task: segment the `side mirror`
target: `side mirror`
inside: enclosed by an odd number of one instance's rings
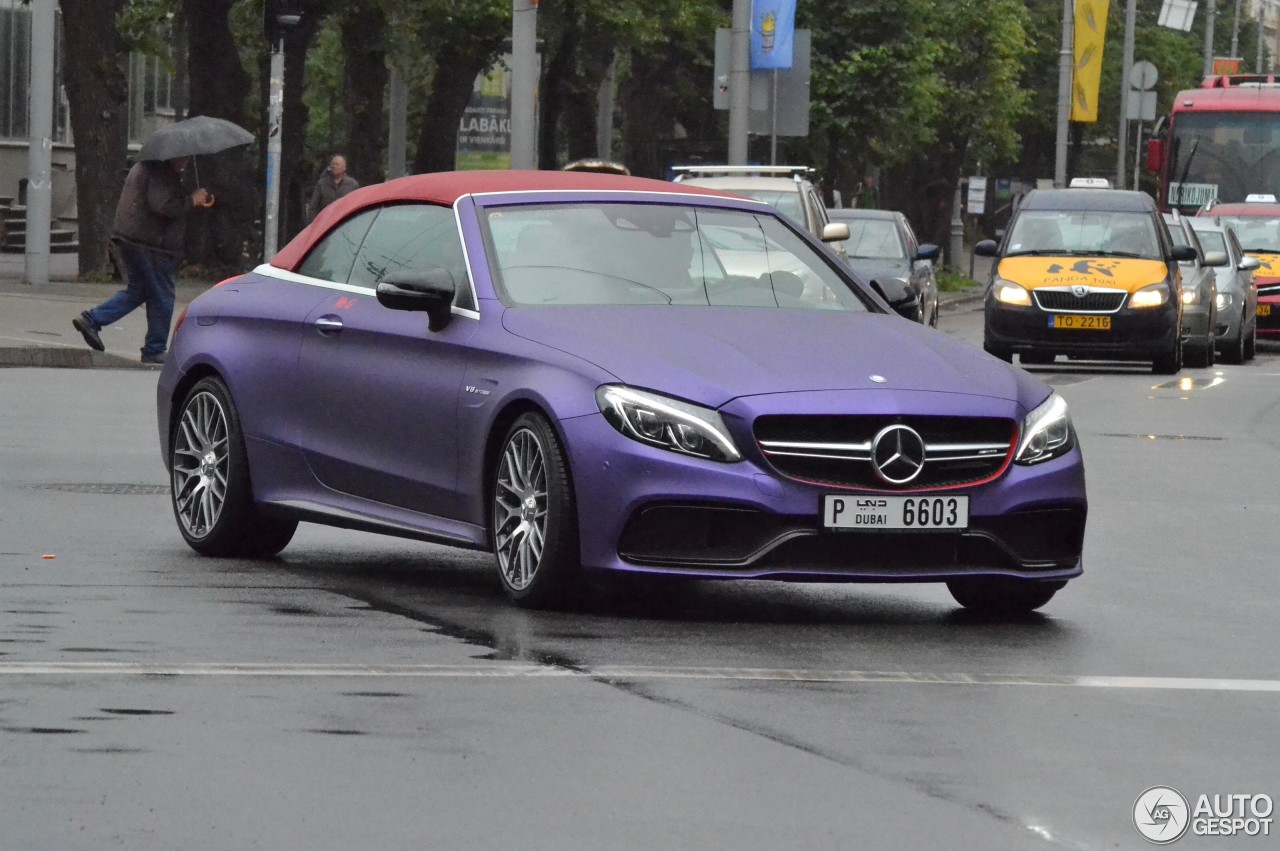
[[[827,223],[823,228],[821,236],[821,240],[828,243],[832,242],[848,240],[850,237],[850,231],[848,225],[844,223]]]
[[[981,240],[974,246],[973,251],[977,256],[990,257],[994,257],[998,256],[998,245],[995,240]]]
[[[915,260],[919,260],[936,261],[940,254],[940,249],[937,245],[929,244],[923,244],[918,247]]]
[[[1165,147],[1164,140],[1159,138],[1154,138],[1147,141],[1146,156],[1146,171],[1158,174],[1163,172],[1165,164]]]
[[[1252,271],[1260,268],[1260,263],[1256,257],[1246,256],[1239,265],[1239,270],[1244,271]]]
[[[870,285],[890,306],[897,313],[904,318],[917,322],[921,320],[921,304],[916,294],[912,290],[908,281],[897,278],[884,278],[870,281]]]
[[[1175,261],[1180,262],[1194,262],[1197,258],[1197,254],[1195,248],[1189,245],[1173,246],[1172,256]]]
[[[1229,258],[1226,252],[1220,251],[1211,251],[1205,253],[1204,260],[1204,265],[1210,267],[1223,267],[1229,265]]]
[[[447,269],[437,267],[419,270],[404,270],[391,273],[379,281],[376,290],[377,301],[387,308],[397,310],[427,312],[429,321],[429,330],[435,332],[443,330],[449,323],[456,286],[451,274]]]

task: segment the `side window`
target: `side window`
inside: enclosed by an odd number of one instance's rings
[[[905,252],[908,258],[913,261],[918,251],[918,242],[910,225],[905,216],[899,216],[898,221],[904,243]]]
[[[470,309],[474,307],[464,254],[453,210],[447,207],[421,204],[406,204],[385,207],[369,232],[356,256],[350,277],[350,284],[373,288],[386,275],[400,270],[442,267],[450,272],[456,284],[455,305]]]
[[[807,195],[810,208],[815,227],[815,232],[820,236],[824,227],[829,221],[825,207],[812,189],[808,189]]]
[[[341,283],[347,283],[355,256],[378,211],[374,209],[366,211],[341,224],[322,239],[308,254],[298,269],[299,274],[323,280]]]

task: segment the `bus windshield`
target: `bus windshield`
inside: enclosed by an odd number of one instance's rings
[[[1170,138],[1170,155],[1167,179],[1169,205],[1196,209],[1214,199],[1222,202],[1243,202],[1249,194],[1264,193],[1280,194],[1280,113],[1181,112],[1174,116]]]

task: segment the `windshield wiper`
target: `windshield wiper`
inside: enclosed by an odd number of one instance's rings
[[[1057,249],[1037,249],[1017,251],[1008,253],[1005,257],[1024,256],[1090,256],[1078,251],[1067,250],[1059,248]]]

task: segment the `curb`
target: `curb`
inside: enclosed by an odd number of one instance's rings
[[[96,368],[159,370],[159,365],[144,364],[126,357],[84,349],[41,346],[24,347],[0,347],[0,368],[8,367],[85,369]]]
[[[962,307],[982,303],[985,298],[985,287],[976,287],[969,289],[939,294],[939,304],[943,307]]]

